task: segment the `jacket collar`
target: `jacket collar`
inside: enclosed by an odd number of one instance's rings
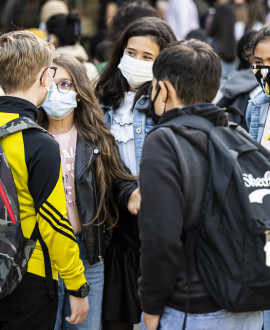
[[[259,106],[259,107],[263,105],[263,104],[270,103],[270,97],[269,97],[265,94],[263,90],[261,90],[254,98],[249,101],[250,102],[254,104],[255,106]]]
[[[39,114],[39,109],[32,103],[24,99],[16,97],[10,96],[1,96],[0,99],[0,111],[2,112],[19,114],[20,116],[24,116],[30,118],[35,121],[36,121],[37,118]]]
[[[185,107],[180,109],[178,108],[173,109],[166,112],[162,115],[158,123],[158,124],[162,124],[176,117],[186,115],[193,115],[200,116],[211,121],[216,126],[227,126],[228,124],[228,113],[227,113],[225,108],[220,108],[211,103],[206,103],[202,104],[199,104]]]
[[[100,150],[95,146],[94,145],[85,143],[78,135],[77,140],[76,152],[75,163],[75,180],[77,180],[81,177],[88,167],[92,165],[95,160],[100,153]]]

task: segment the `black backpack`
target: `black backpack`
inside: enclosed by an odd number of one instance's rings
[[[215,126],[209,121],[199,116],[185,115],[159,126],[164,130],[177,151],[181,148],[173,130],[164,127],[174,124],[185,126],[204,131],[209,135],[208,149],[210,170],[208,181],[205,193],[200,226],[193,231],[188,232],[190,240],[194,239],[194,250],[197,267],[203,282],[208,291],[219,306],[233,312],[243,312],[270,309],[270,267],[266,266],[266,254],[264,250],[266,241],[270,241],[270,153],[257,142],[243,129],[234,123],[229,123],[228,127]]]
[[[30,238],[23,237],[19,213],[19,206],[16,187],[14,181],[6,156],[0,143],[0,299],[3,299],[17,288],[27,271],[27,264],[35,247],[37,239],[39,240],[44,254],[46,278],[49,290],[49,296],[52,300],[55,295],[54,283],[52,277],[51,264],[47,247],[41,236],[37,222]],[[19,117],[11,121],[0,127],[0,139],[17,132],[32,128],[48,133],[47,131],[42,128],[33,121],[26,117]]]

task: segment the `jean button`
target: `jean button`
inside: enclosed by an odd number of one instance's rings
[[[137,128],[136,131],[136,133],[140,134],[141,132],[141,128]]]

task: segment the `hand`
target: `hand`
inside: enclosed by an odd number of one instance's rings
[[[148,330],[154,330],[158,329],[160,319],[160,315],[151,315],[144,312],[143,313],[143,317],[145,325]]]
[[[137,215],[140,209],[141,199],[140,188],[136,188],[131,194],[128,201],[128,209],[131,214]]]
[[[82,323],[85,319],[87,315],[89,307],[88,301],[88,297],[82,298],[69,295],[70,304],[71,310],[71,316],[65,318],[66,321],[71,324],[78,324]]]

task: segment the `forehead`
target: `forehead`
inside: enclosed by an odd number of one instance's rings
[[[137,37],[132,37],[128,39],[127,46],[127,48],[131,48],[134,49],[139,52],[146,52],[154,54],[159,53],[159,47],[157,43],[155,42],[153,37],[149,36],[135,36]]]
[[[61,66],[57,65],[54,65],[58,68],[57,69],[55,78],[58,79],[67,79],[72,80],[72,78],[68,70]]]
[[[264,42],[259,42],[256,46],[254,52],[254,56],[257,57],[264,59],[270,58],[270,41],[266,41]]]

